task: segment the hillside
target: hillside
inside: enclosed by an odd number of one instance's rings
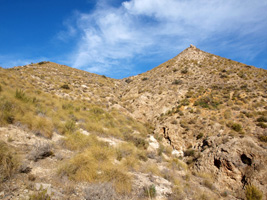
[[[267,171],[265,167],[267,163],[267,128],[267,71],[224,58],[202,51],[192,45],[172,59],[145,73],[120,80],[113,79],[50,62],[44,62],[6,69],[0,68],[0,144],[0,198],[7,199],[48,199],[48,195],[53,199],[198,199],[266,199]]]

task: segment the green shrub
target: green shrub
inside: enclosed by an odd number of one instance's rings
[[[197,139],[201,139],[203,137],[203,133],[201,133],[197,135]]]
[[[40,65],[48,63],[47,61],[42,61],[38,63]]]
[[[29,200],[51,200],[52,198],[47,194],[47,190],[45,189],[43,190],[42,190],[33,194],[29,197]]]
[[[180,105],[185,106],[189,105],[190,103],[188,99],[183,99],[180,103]]]
[[[259,116],[261,117],[257,118],[257,122],[267,122],[267,117],[263,116]]]
[[[193,156],[195,155],[195,151],[192,149],[187,149],[184,153],[185,158],[186,157]]]
[[[132,82],[132,80],[128,78],[128,79],[125,80],[126,83],[128,83]]]
[[[5,101],[1,104],[0,102],[0,124],[7,124],[5,123],[11,124],[13,123],[15,119],[13,113],[13,109],[14,111],[15,106],[14,104],[8,101]]]
[[[253,185],[247,185],[246,188],[245,192],[246,198],[248,200],[261,200],[263,195],[262,194],[262,193],[258,188]]]
[[[200,106],[204,108],[217,108],[220,103],[221,102],[216,101],[211,97],[209,96],[205,96],[207,97],[203,97],[199,99],[196,102],[195,100],[194,106]]]
[[[76,125],[75,121],[70,120],[66,122],[64,128],[65,132],[71,133],[75,131],[76,129]]]
[[[258,126],[262,128],[267,128],[267,126],[264,122],[260,122],[256,124]]]
[[[175,85],[179,85],[183,83],[183,81],[181,80],[177,80],[177,79],[173,81],[172,84]]]
[[[260,141],[265,142],[267,142],[267,136],[262,135],[258,137]]]
[[[63,89],[68,89],[69,91],[70,88],[68,84],[65,84],[60,87]]]
[[[29,100],[26,95],[24,91],[20,89],[16,89],[15,98],[17,98],[18,99],[26,102],[29,101]]]
[[[183,74],[187,74],[188,72],[188,68],[185,68],[181,70],[182,75]]]
[[[149,186],[145,186],[144,188],[144,192],[145,196],[151,198],[149,199],[156,197],[156,189],[154,184],[153,184]]]
[[[145,77],[141,79],[143,80],[141,81],[144,81],[149,80],[147,79],[149,78]]]
[[[240,124],[236,123],[232,123],[234,122],[230,123],[229,122],[228,127],[229,127],[233,130],[237,132],[241,132],[242,128],[242,126]]]

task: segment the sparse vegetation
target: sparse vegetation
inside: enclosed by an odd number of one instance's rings
[[[257,122],[267,122],[267,117],[265,116],[261,116],[257,118]]]
[[[183,81],[181,80],[177,80],[177,79],[173,81],[172,84],[175,85],[179,85],[183,83]]]
[[[203,108],[208,108],[210,109],[215,108],[215,110],[218,106],[219,104],[220,106],[220,102],[215,100],[212,96],[205,96],[207,97],[203,97],[199,99],[196,102],[195,100],[194,106],[201,106]]]
[[[182,74],[187,74],[188,72],[188,68],[183,68],[181,71]]]
[[[260,141],[265,142],[267,142],[267,136],[266,135],[262,135],[258,137]]]
[[[187,149],[184,153],[184,156],[188,157],[189,156],[194,156],[195,154],[195,150],[191,149]]]
[[[261,122],[257,123],[257,125],[258,126],[265,129],[266,127],[267,129],[267,124],[264,123],[264,122]]]
[[[1,186],[1,182],[5,180],[10,178],[16,171],[18,167],[19,163],[18,157],[16,156],[11,147],[4,142],[0,140],[0,184]]]
[[[147,79],[149,78],[145,77],[141,79],[143,80],[141,81],[144,81],[149,80]]]
[[[155,197],[156,197],[156,189],[155,185],[151,184],[153,185],[147,186],[145,186],[144,189],[144,193],[147,198],[148,196],[150,200],[151,199]]]
[[[50,144],[48,143],[37,143],[29,154],[28,157],[29,160],[32,160],[36,162],[37,160],[45,158],[50,156],[53,155],[52,148]]]
[[[231,122],[227,124],[228,126],[229,127],[233,130],[237,132],[241,132],[242,130],[242,126],[240,124],[232,122]]]
[[[247,185],[246,188],[245,192],[246,198],[248,200],[261,200],[262,198],[262,193],[256,186],[252,185]]]
[[[121,80],[116,80],[49,62],[42,62],[12,69],[0,69],[0,134],[5,143],[0,143],[0,159],[5,155],[6,161],[0,165],[0,187],[0,191],[8,187],[10,182],[17,187],[21,180],[29,181],[29,185],[20,185],[18,191],[29,191],[30,199],[50,199],[47,191],[34,189],[34,184],[41,181],[52,185],[53,189],[62,188],[61,194],[71,198],[100,199],[131,199],[133,194],[139,197],[152,199],[156,196],[164,196],[163,190],[157,187],[164,187],[168,190],[172,189],[173,194],[164,197],[171,199],[212,199],[220,195],[230,197],[239,184],[234,185],[225,195],[223,186],[218,192],[213,183],[222,172],[221,167],[231,170],[234,161],[216,157],[221,150],[223,156],[231,152],[233,140],[237,141],[237,146],[246,140],[251,148],[259,146],[253,154],[258,154],[267,141],[265,132],[266,124],[266,71],[252,68],[248,68],[239,63],[212,55],[204,56],[202,60],[191,59],[190,55],[183,58],[175,58],[141,75]],[[17,170],[17,156],[12,146],[17,146],[25,164],[20,166],[18,172],[23,174],[12,176]],[[202,174],[202,169],[209,170],[205,159],[214,164],[214,178]],[[243,155],[237,159],[245,165],[254,165],[254,157],[248,153],[248,157]],[[249,185],[246,189],[246,195],[261,198],[257,193],[263,193]],[[49,170],[59,165],[57,177]],[[255,173],[255,184],[262,179]],[[82,194],[81,183],[86,188]],[[6,165],[6,162],[14,161],[14,164]],[[46,170],[39,174],[44,165]],[[145,125],[139,121],[148,121]],[[150,122],[156,126],[151,128]],[[250,146],[249,137],[253,142]],[[152,134],[157,141],[153,141]],[[14,177],[14,181],[7,180]],[[34,140],[46,142],[39,143]],[[134,194],[138,188],[138,194]],[[236,198],[240,198],[236,193]]]
[[[45,189],[40,190],[42,191],[36,192],[34,194],[30,195],[29,199],[32,200],[51,200],[52,198],[51,196],[47,194],[47,190]]]
[[[69,90],[70,88],[68,84],[65,84],[60,87],[63,89]]]

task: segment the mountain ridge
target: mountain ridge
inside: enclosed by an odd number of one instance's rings
[[[62,161],[58,157],[54,158],[49,153],[47,158],[41,157],[40,161],[28,163],[26,155],[32,154],[31,150],[34,146],[34,141],[40,141],[55,145],[51,149],[57,153],[62,152],[64,167],[60,169],[69,182],[74,180],[80,195],[71,194],[73,198],[82,199],[83,187],[81,181],[89,181],[92,187],[103,187],[94,185],[96,180],[112,180],[106,177],[112,172],[116,174],[112,185],[120,195],[129,195],[137,199],[148,198],[143,192],[153,184],[158,193],[157,199],[249,199],[247,191],[252,190],[266,200],[266,187],[267,173],[264,167],[267,163],[266,155],[267,79],[267,71],[205,52],[192,45],[172,59],[142,74],[121,79],[114,79],[46,61],[9,69],[0,68],[0,109],[1,139],[13,148],[19,149],[28,167],[32,168],[32,174],[40,177],[50,184],[49,188],[57,188],[53,178],[44,176],[37,170],[40,162],[51,162],[56,165]],[[99,150],[105,164],[112,167],[107,169],[100,164],[99,170],[106,176],[93,175],[96,179],[89,178],[85,180],[79,172],[92,174],[94,172],[82,170],[83,165],[75,163],[82,158],[94,158]],[[27,151],[19,145],[29,137],[35,138],[30,143]],[[125,188],[116,181],[117,175],[124,177]],[[76,166],[79,171],[72,171],[69,162]],[[55,178],[59,176],[52,170],[54,166],[49,169]],[[119,166],[123,174],[113,171]],[[90,148],[85,141],[92,145],[92,141],[97,145]],[[148,181],[149,172],[155,181]],[[115,162],[109,163],[109,157],[114,158]],[[67,151],[73,157],[69,157],[63,151]],[[19,138],[15,136],[16,131],[20,133]],[[130,192],[136,191],[141,197]],[[107,141],[107,145],[97,141]],[[37,181],[33,184],[40,184],[40,179]],[[40,191],[32,189],[31,193]],[[85,169],[89,166],[85,164]]]

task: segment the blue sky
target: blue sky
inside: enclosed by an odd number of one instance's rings
[[[43,0],[0,0],[0,67],[10,67],[43,61],[51,61],[114,78],[122,78],[138,74],[151,69],[175,56],[183,50],[193,44],[202,50],[254,66],[267,69],[267,0],[163,0]]]

